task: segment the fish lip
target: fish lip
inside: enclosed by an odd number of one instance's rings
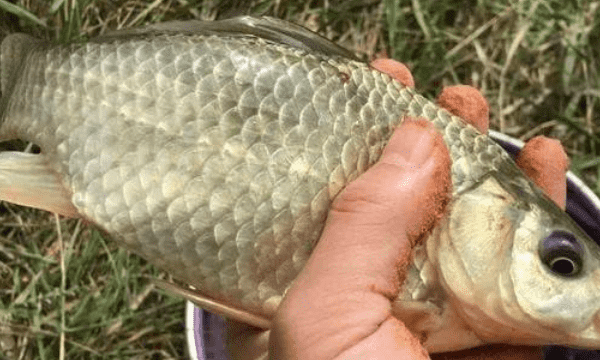
[[[574,345],[560,346],[579,352],[594,351],[600,347],[600,311],[597,311],[593,316],[591,321],[589,325],[580,331],[576,333],[567,335],[567,342]],[[576,347],[578,349],[571,349],[570,346]],[[554,345],[549,347],[555,347]]]
[[[598,348],[600,341],[600,311],[598,311],[594,316],[592,323],[592,325],[594,332],[592,333],[596,334],[596,340],[595,338],[596,345]]]

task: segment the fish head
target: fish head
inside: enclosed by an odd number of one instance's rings
[[[556,344],[576,347],[600,349],[600,247],[562,210],[528,180],[522,177],[508,178],[500,172],[486,178],[461,194],[455,194],[451,210],[436,231],[436,240],[427,244],[428,252],[437,262],[439,280],[454,314],[470,329],[471,343],[507,343],[531,345]]]

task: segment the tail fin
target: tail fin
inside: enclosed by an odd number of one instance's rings
[[[0,46],[0,92],[4,98],[11,92],[20,68],[24,65],[25,61],[24,61],[29,51],[43,43],[43,41],[35,38],[26,34],[16,33],[7,36],[2,42]]]

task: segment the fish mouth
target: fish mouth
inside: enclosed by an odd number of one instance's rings
[[[587,351],[585,349],[589,349],[588,351],[594,349],[600,349],[600,310],[594,316],[590,324],[586,328],[581,331],[570,336],[565,343],[570,344],[569,346],[580,348],[578,351]]]
[[[590,327],[591,332],[590,336],[590,340],[594,343],[591,345],[597,347],[595,348],[600,348],[600,311],[598,311],[595,315],[591,326]]]
[[[595,314],[591,324],[585,330],[569,339],[568,343],[575,344],[573,348],[561,346],[547,346],[543,348],[543,359],[584,359],[595,360],[600,359],[600,352],[586,349],[600,348],[600,311]],[[574,348],[575,346],[580,348]]]

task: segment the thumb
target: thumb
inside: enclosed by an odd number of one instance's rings
[[[449,191],[451,186],[450,171],[451,160],[441,136],[429,121],[408,119],[395,131],[379,162],[343,190],[333,202],[321,239],[308,263],[318,262],[322,255],[328,272],[332,276],[347,276],[348,265],[353,262],[351,278],[363,278],[369,283],[385,274],[387,279],[407,262],[411,249],[425,232],[431,229],[442,213],[449,198]],[[335,274],[336,264],[342,269],[340,274]],[[335,264],[336,258],[341,263]]]
[[[451,186],[450,171],[451,160],[441,136],[427,120],[407,118],[396,131],[385,149],[379,162],[363,175],[348,185],[332,204],[332,210],[329,216],[329,226],[333,226],[343,216],[344,228],[349,226],[358,229],[369,225],[375,233],[382,231],[391,232],[398,237],[407,234],[413,245],[415,240],[429,230],[442,214],[448,200]]]

